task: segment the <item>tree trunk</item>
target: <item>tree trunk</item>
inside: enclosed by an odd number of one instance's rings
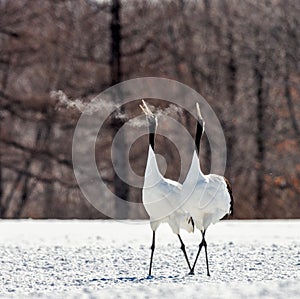
[[[23,185],[19,203],[18,207],[14,213],[13,217],[17,219],[21,217],[23,210],[29,199],[29,193],[33,191],[31,187],[30,189],[29,183],[30,185],[30,177],[25,175],[25,174],[20,173],[17,180],[16,181],[15,186],[17,186],[22,179],[23,177]],[[35,141],[35,148],[39,149],[41,141],[42,137],[42,128],[39,126],[37,126],[36,136]],[[25,171],[29,171],[32,164],[33,164],[34,158],[34,154],[31,154],[27,159],[24,168]],[[9,197],[8,205],[13,199],[13,197],[14,193],[12,193],[10,199]]]
[[[227,15],[227,27],[226,38],[227,52],[229,56],[227,66],[226,64],[227,78],[227,89],[231,110],[233,113],[231,119],[235,118],[235,111],[234,107],[236,99],[237,91],[237,84],[236,80],[237,66],[235,57],[234,52],[234,44],[235,42],[233,34],[234,32],[234,24],[232,20],[232,16],[230,12],[226,1],[223,2],[224,7],[223,9],[225,17]],[[228,166],[229,172],[232,164],[233,150],[234,146],[236,142],[236,133],[235,126],[232,120],[227,126],[228,137],[227,140],[227,160]]]
[[[6,210],[6,209],[4,201],[4,197],[3,178],[2,157],[1,150],[0,153],[0,218],[2,218],[5,216]],[[8,84],[9,75],[10,65],[10,59],[8,59],[8,61],[5,67],[4,73],[1,84],[2,86],[2,91],[5,92]],[[2,128],[1,123],[2,125],[2,117],[4,117],[0,115],[0,138],[2,134]]]
[[[290,90],[289,81],[289,74],[288,67],[286,67],[286,71],[284,77],[284,92],[287,105],[289,112],[291,123],[292,127],[294,131],[299,145],[300,145],[300,129],[296,119],[294,107]]]
[[[120,20],[121,4],[119,0],[112,0],[111,11],[111,23],[110,27],[111,33],[111,57],[110,61],[111,79],[111,86],[112,86],[120,82],[122,78],[121,57],[121,25]],[[122,136],[119,140],[121,141],[115,146],[115,166],[119,173],[122,178],[127,178],[127,163],[125,162],[127,158],[125,155],[126,153],[126,136]],[[114,177],[114,185],[115,195],[123,200],[128,200],[129,187],[119,176],[115,170]],[[123,219],[128,218],[128,211],[120,208],[118,200],[116,202],[115,207],[115,218],[119,219]],[[113,137],[117,133],[124,123],[124,121],[115,117],[114,117],[112,121]],[[121,106],[121,112],[123,109]]]
[[[58,215],[61,216],[61,210],[59,214],[57,209],[56,202],[60,199],[55,197],[54,183],[47,183],[49,184],[45,184],[44,191],[44,201],[45,199],[44,214],[45,218],[54,218],[58,216]],[[51,108],[47,113],[47,118],[44,124],[43,125],[44,129],[43,144],[45,150],[48,150],[50,145],[52,141],[52,128],[53,130],[52,122],[53,124],[52,113]],[[43,162],[43,163],[41,171],[46,171],[52,178],[53,170],[53,165],[51,161],[46,159]]]
[[[260,64],[259,60],[260,58],[258,54],[256,54],[254,64],[254,73],[256,88],[256,92],[257,104],[256,108],[257,128],[256,137],[257,151],[257,155],[256,159],[257,163],[257,175],[256,177],[257,185],[256,202],[258,207],[261,207],[262,202],[263,198],[264,178],[265,166],[264,168],[265,150],[265,144],[264,140],[265,136],[264,124],[265,108],[265,103],[263,95],[263,75],[260,68]]]
[[[121,81],[121,30],[120,17],[121,5],[119,0],[112,0],[111,11],[111,22],[110,26],[111,34],[111,57],[110,61],[111,77],[111,85],[115,85]]]

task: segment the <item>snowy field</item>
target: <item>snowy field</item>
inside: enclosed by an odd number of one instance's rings
[[[157,232],[157,245],[154,257],[153,278],[147,278],[152,233],[148,221],[35,221],[0,221],[0,298],[161,298],[300,298],[300,220],[282,221],[223,221],[209,228],[206,235],[210,263],[211,277],[206,276],[204,252],[201,252],[194,276],[187,275],[188,269],[182,253],[178,239],[171,231],[167,225],[162,225]],[[200,239],[198,230],[194,235],[182,234],[191,263],[193,263]]]

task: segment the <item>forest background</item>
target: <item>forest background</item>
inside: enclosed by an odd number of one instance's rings
[[[152,76],[174,79],[187,85],[199,92],[213,108],[222,125],[227,143],[227,159],[226,174],[233,186],[235,201],[235,218],[300,218],[300,67],[300,2],[291,0],[254,1],[250,0],[156,1],[110,1],[66,0],[62,1],[0,0],[0,218],[106,218],[87,201],[80,191],[73,173],[72,156],[72,136],[81,112],[61,104],[61,95],[67,97],[68,101],[79,101],[86,103],[107,88],[119,82],[133,78]],[[127,120],[116,121],[112,115],[102,128],[97,143],[97,164],[103,179],[110,190],[125,200],[141,203],[141,189],[126,184],[115,174],[111,160],[111,144],[115,135]],[[180,160],[176,148],[166,137],[157,136],[157,152],[164,157],[167,164],[166,177],[177,180]],[[145,135],[130,146],[130,165],[138,175],[143,176],[147,152],[147,139]],[[174,117],[194,135],[196,121],[188,113],[181,113]],[[203,138],[201,161],[205,173],[209,173],[210,153],[208,140]],[[147,218],[144,208],[134,215],[129,211],[119,211],[117,206],[112,206],[116,218]],[[136,115],[140,113],[137,102],[121,107],[126,113]],[[110,205],[109,193],[102,192],[104,198]],[[163,103],[161,108],[167,108],[169,103]]]

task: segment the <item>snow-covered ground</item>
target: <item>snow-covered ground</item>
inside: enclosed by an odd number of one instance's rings
[[[157,245],[154,257],[153,278],[147,279],[152,232],[147,221],[38,221],[25,220],[21,221],[0,221],[0,298],[154,298],[158,297],[171,298],[300,298],[300,220],[278,221],[223,221],[209,228],[206,237],[208,244],[211,277],[206,276],[204,252],[200,255],[194,276],[187,275],[188,269],[182,253],[178,239],[171,231],[167,225],[162,225],[157,232]],[[183,232],[182,237],[185,241],[188,255],[193,263],[200,239],[200,233],[190,234]]]

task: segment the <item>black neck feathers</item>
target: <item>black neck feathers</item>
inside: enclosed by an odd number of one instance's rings
[[[155,139],[155,133],[151,133],[150,131],[149,136],[149,143],[153,151],[154,151]]]
[[[203,132],[203,122],[198,120],[197,122],[197,126],[195,138],[195,148],[197,152],[198,156],[199,155],[200,147],[200,143]]]
[[[153,150],[154,152],[155,140],[155,136],[157,123],[156,118],[153,118],[149,120],[149,143]]]

